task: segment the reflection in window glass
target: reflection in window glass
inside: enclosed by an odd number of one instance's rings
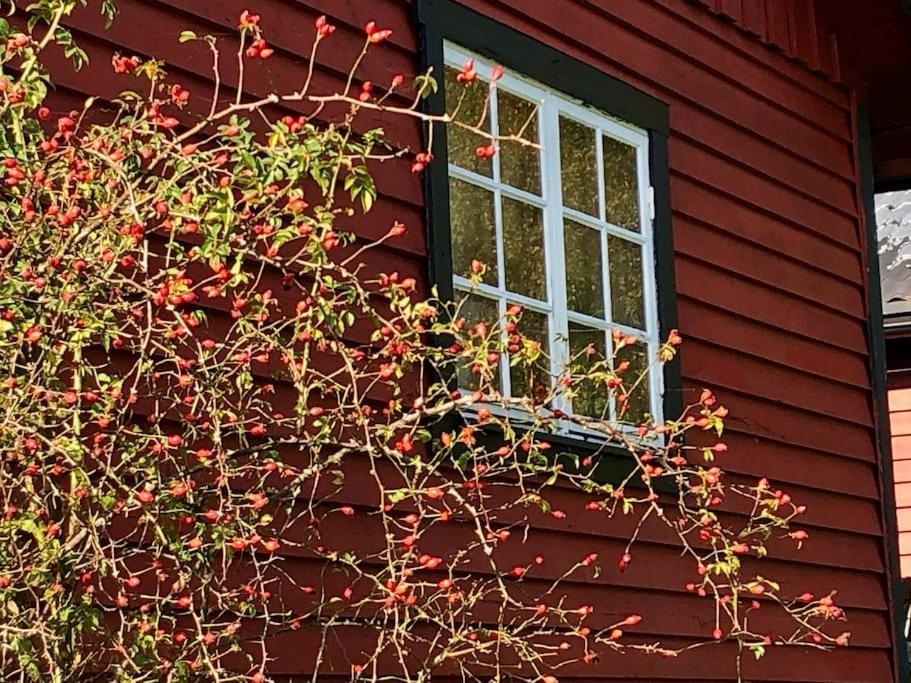
[[[583,372],[591,368],[592,364],[605,359],[605,332],[576,323],[569,322],[569,338],[570,354],[574,369]],[[605,385],[588,380],[580,384],[572,402],[573,412],[591,417],[600,418],[609,418],[609,393]]]
[[[636,148],[607,136],[602,136],[605,195],[605,217],[608,223],[639,232],[639,193],[637,175]]]
[[[502,216],[506,290],[540,300],[546,299],[545,265],[543,219],[543,215],[541,210],[528,204],[504,197],[502,201]]]
[[[466,320],[466,330],[481,322],[488,324],[492,330],[497,324],[499,317],[499,309],[496,300],[476,295],[467,295],[457,292],[458,296],[465,298],[460,310],[461,317]],[[468,367],[461,367],[459,371],[459,386],[468,390],[477,390],[480,386],[480,374],[471,372]],[[496,389],[500,390],[500,375],[497,369],[492,369],[492,383]]]
[[[473,127],[479,127],[488,133],[491,129],[488,101],[489,84],[479,79],[466,84],[460,83],[455,79],[459,71],[448,66],[445,70],[445,89],[447,113],[454,116],[454,120]],[[477,147],[489,145],[489,139],[457,125],[449,125],[447,129],[449,161],[462,168],[490,177],[492,176],[492,159],[478,157],[476,153]]]
[[[624,423],[641,424],[645,419],[646,414],[650,413],[650,403],[649,382],[647,377],[640,379],[649,366],[649,358],[645,344],[641,341],[635,345],[623,348],[618,351],[614,359],[615,367],[619,368],[624,361],[628,363],[628,367],[621,375],[625,390],[629,393],[627,401],[625,414],[620,417]]]
[[[482,260],[488,267],[482,277],[484,283],[497,285],[497,245],[494,210],[494,196],[492,192],[456,178],[450,178],[450,219],[452,239],[453,267],[454,273],[466,277],[471,277],[471,266],[473,259]]]
[[[503,140],[500,146],[500,175],[503,183],[536,194],[540,194],[539,150],[530,143],[538,144],[537,105],[501,89],[498,93],[498,115],[499,135],[504,136],[518,136],[523,142]]]
[[[512,366],[510,372],[511,392],[513,396],[530,397],[534,395],[535,388],[546,390],[550,385],[550,380],[548,320],[547,315],[530,309],[525,309],[522,313],[517,326],[518,333],[538,345],[539,354],[535,362],[530,365],[524,363]]]
[[[593,129],[583,124],[561,116],[559,121],[560,137],[560,155],[563,202],[565,206],[593,216],[598,216],[597,162],[595,133]]]
[[[564,220],[564,241],[567,307],[571,310],[600,318],[604,318],[603,270],[601,250],[601,237],[599,231],[568,220]]]
[[[610,235],[608,239],[609,271],[610,276],[612,315],[614,321],[638,329],[644,329],[643,288],[641,254],[642,250],[640,246],[632,242]]]

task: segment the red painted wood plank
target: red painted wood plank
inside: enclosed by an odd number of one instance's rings
[[[764,0],[747,0],[743,5],[743,25],[746,30],[764,40],[766,35],[766,29],[765,4]]]
[[[881,529],[878,508],[878,473],[874,464],[787,443],[775,438],[761,438],[745,432],[732,429],[726,431],[724,438],[730,449],[725,462],[730,471],[759,478],[765,476],[779,485],[810,487],[821,491],[847,494],[845,504],[850,506],[851,514],[841,514],[840,505],[826,505],[820,510],[814,510],[812,514],[817,515],[817,523],[863,533],[877,533]]]
[[[741,0],[722,0],[720,10],[722,15],[739,24],[742,23],[743,17],[743,6]]]
[[[852,351],[865,353],[867,349],[863,322],[853,320],[768,288],[763,283],[750,281],[694,260],[680,253],[675,262],[679,295],[708,302],[715,306],[729,309],[745,316],[754,318],[769,325],[800,334],[810,338],[820,338],[833,345]]]
[[[813,69],[818,69],[820,65],[819,52],[819,44],[813,7],[812,0],[792,0],[788,3],[789,23],[791,30],[791,50],[794,55]]]
[[[787,0],[765,0],[766,7],[767,37],[770,44],[783,51],[789,52],[791,44],[790,29],[787,5]]]
[[[771,244],[765,249],[740,240],[731,239],[730,234],[706,226],[683,217],[675,222],[676,245],[679,251],[695,258],[700,258],[723,268],[746,275],[754,279],[767,279],[775,287],[806,299],[861,319],[865,316],[865,296],[860,284],[850,284],[820,271],[813,270],[800,263],[787,258]]]
[[[739,237],[764,246],[772,246],[807,265],[837,276],[851,283],[859,282],[862,273],[859,255],[856,251],[823,237],[782,221],[742,202],[738,198],[721,194],[710,187],[684,176],[674,176],[671,180],[671,204],[675,213],[685,215],[709,224],[717,229],[729,231]]]
[[[741,130],[697,109],[673,108],[671,112],[671,123],[675,134],[689,142],[707,147],[720,156],[754,170],[769,179],[779,183],[807,197],[841,211],[851,213],[856,213],[856,198],[853,181],[819,166],[784,149],[772,145],[748,131]]]
[[[709,384],[797,407],[850,423],[872,427],[873,419],[869,409],[868,392],[862,389],[848,387],[802,373],[800,366],[792,368],[771,364],[759,358],[745,356],[693,340],[681,356],[681,367],[685,376],[699,378]],[[827,397],[825,401],[818,400],[823,396]]]
[[[856,216],[836,211],[755,174],[748,168],[719,158],[709,150],[672,136],[669,145],[669,155],[671,167],[674,172],[692,177],[752,206],[821,236],[829,238],[853,249],[859,249],[858,232]]]
[[[875,464],[874,434],[870,429],[834,420],[826,420],[818,416],[808,415],[792,406],[778,404],[726,389],[719,389],[716,393],[724,396],[724,403],[730,409],[732,417],[726,421],[726,429],[754,437],[779,441],[794,446],[822,451]],[[684,393],[685,398],[697,397],[707,383],[685,378]]]
[[[825,377],[856,387],[869,388],[868,366],[864,355],[842,350],[823,343],[818,340],[801,337],[782,330],[773,329],[750,318],[735,316],[729,311],[712,307],[702,302],[681,298],[678,302],[678,315],[680,328],[686,339],[694,338],[717,344],[736,352],[767,359],[771,362],[794,367],[799,367],[806,372]]]
[[[897,389],[901,390],[902,389],[911,388],[911,370],[889,369],[887,375],[887,381],[890,394],[892,390]]]

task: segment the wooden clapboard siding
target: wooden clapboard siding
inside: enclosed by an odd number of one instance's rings
[[[815,17],[817,0],[694,0],[725,19],[730,21],[775,49],[779,50],[813,70],[822,72],[831,77],[838,76],[838,61],[836,47],[825,33],[819,30]]]
[[[687,399],[709,385],[731,410],[726,464],[739,481],[767,475],[809,506],[805,523],[812,539],[802,552],[778,543],[761,570],[795,592],[839,589],[839,601],[849,608],[856,646],[828,655],[800,650],[773,650],[761,665],[747,664],[750,681],[894,681],[890,605],[866,327],[867,303],[851,91],[838,81],[838,65],[828,42],[816,32],[812,0],[462,0],[465,4],[657,97],[670,105],[669,154],[679,321],[686,342],[681,358]],[[114,50],[167,59],[171,75],[193,91],[194,107],[207,107],[211,64],[204,48],[176,44],[181,29],[228,35],[246,0],[120,0],[121,16],[109,31],[93,13],[80,11],[71,23],[93,63],[78,75],[58,67],[56,107],[65,111],[88,92],[113,97],[129,83],[110,74],[109,59]],[[247,91],[258,96],[299,86],[316,16],[326,12],[339,27],[319,64],[317,87],[336,90],[360,43],[363,24],[372,19],[395,33],[359,76],[382,85],[395,73],[414,74],[418,60],[418,41],[409,0],[258,0],[255,6],[277,54],[266,64],[255,65],[246,78]],[[668,641],[710,637],[712,622],[702,602],[684,590],[690,571],[661,530],[649,528],[628,573],[620,575],[610,561],[598,580],[576,581],[566,589],[596,602],[607,615],[635,610],[647,616],[643,637]],[[397,217],[409,225],[407,240],[376,251],[369,268],[416,275],[428,291],[421,183],[404,162],[385,167],[378,179],[382,197],[371,219],[353,226],[364,238],[379,235]],[[584,497],[564,489],[555,494],[569,514],[569,527],[542,516],[528,539],[558,569],[561,562],[595,550],[608,559],[619,553],[626,526],[583,515]],[[733,652],[715,651],[674,661],[610,656],[590,667],[566,670],[560,681],[653,680],[696,681],[734,680]],[[305,629],[276,640],[276,671],[291,680],[309,674],[318,635]],[[900,517],[911,535],[911,400],[895,414],[896,480],[909,490]],[[355,466],[341,495],[360,510],[372,505],[368,475]],[[337,532],[352,548],[376,542],[370,524],[341,522]],[[397,144],[415,145],[421,133],[416,125],[377,116]],[[336,651],[318,680],[345,680],[350,662]],[[302,577],[319,570],[302,557],[291,557],[292,574]],[[356,653],[360,637],[354,631],[345,637],[345,648]],[[514,543],[506,551],[524,559],[529,548]],[[227,84],[237,78],[228,66]],[[911,566],[911,545],[903,547]]]

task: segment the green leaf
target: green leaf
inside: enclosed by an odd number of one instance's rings
[[[185,30],[180,33],[179,38],[179,43],[184,43],[198,39],[196,32]]]

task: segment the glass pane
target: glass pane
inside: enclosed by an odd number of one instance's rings
[[[467,84],[459,83],[456,78],[459,70],[446,66],[444,84],[447,113],[453,116],[455,120],[474,127],[480,128],[486,132],[490,132],[490,116],[488,104],[489,84],[481,79],[476,79]],[[492,176],[492,160],[488,158],[479,158],[476,153],[477,148],[488,145],[490,141],[479,134],[456,125],[448,125],[447,129],[449,162],[458,166],[488,176]]]
[[[569,321],[569,344],[573,370],[578,374],[584,373],[595,363],[605,359],[605,332]],[[573,412],[591,417],[609,419],[609,392],[605,383],[585,380],[579,386],[572,402]],[[589,352],[589,348],[593,349],[594,353]]]
[[[449,178],[450,198],[450,216],[453,259],[453,273],[467,277],[472,275],[472,260],[479,260],[487,266],[482,278],[483,283],[497,285],[497,249],[493,193],[487,190],[455,178]]]
[[[604,301],[602,273],[603,273],[600,231],[566,220],[564,224],[564,238],[567,303],[569,309],[600,318],[604,318]]]
[[[535,194],[540,194],[539,149],[530,145],[508,140],[501,142],[500,153],[500,172],[502,182]],[[539,137],[538,132],[537,105],[502,90],[498,90],[498,117],[499,135],[504,136],[516,136],[527,142],[538,143]]]
[[[510,371],[512,395],[524,397],[533,396],[537,391],[539,395],[549,390],[551,377],[549,355],[548,326],[548,315],[525,308],[522,313],[517,326],[517,333],[536,346],[528,350],[533,358],[531,364],[523,362],[519,365],[512,366]],[[509,338],[510,346],[520,340],[516,335]]]
[[[594,216],[598,216],[598,198],[596,160],[596,145],[594,129],[572,120],[561,116],[559,121],[560,135],[560,150],[563,202],[566,206]]]
[[[641,246],[609,234],[608,239],[609,269],[611,288],[612,314],[613,321],[622,324],[644,330],[643,282],[642,277]]]
[[[649,358],[647,345],[641,341],[634,345],[622,348],[617,353],[614,359],[614,364],[623,382],[623,391],[629,392],[626,402],[625,409],[618,392],[618,419],[622,422],[638,425],[644,422],[646,414],[651,413],[649,382]],[[626,366],[623,372],[618,371]]]
[[[503,197],[502,202],[502,212],[506,290],[541,300],[546,298],[543,231],[543,215],[541,210],[528,204]]]
[[[464,299],[461,305],[460,314],[466,321],[466,330],[480,322],[487,323],[493,331],[499,322],[499,308],[496,300],[476,295],[468,295],[463,292],[457,292],[457,296]],[[460,367],[458,374],[459,379],[458,383],[460,388],[471,390],[477,390],[480,386],[481,373],[473,372],[467,360],[464,367]],[[498,392],[500,389],[500,374],[498,368],[492,368],[490,372],[492,385]]]
[[[609,137],[603,136],[604,183],[605,187],[605,217],[608,222],[638,232],[640,229],[639,216],[636,148]]]

